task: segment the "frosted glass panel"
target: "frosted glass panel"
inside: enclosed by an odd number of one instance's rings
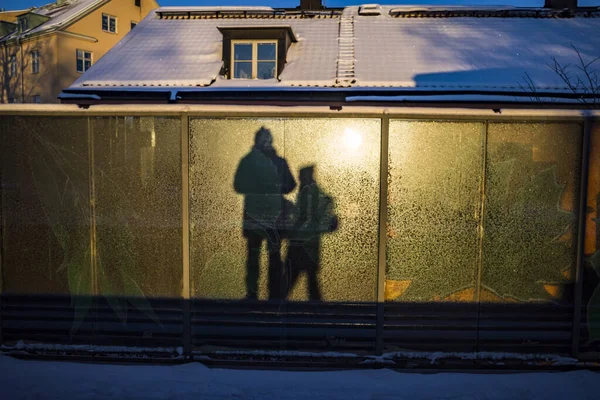
[[[585,247],[585,254],[588,261],[584,264],[583,277],[582,326],[581,351],[600,351],[600,223],[600,124],[595,122],[592,129],[588,185],[587,212]]]
[[[473,301],[475,292],[478,250],[478,228],[480,220],[480,188],[482,177],[482,134],[485,128],[482,123],[426,122],[412,121],[391,121],[389,145],[388,205],[386,291],[385,296],[387,301]]]
[[[175,118],[133,117],[114,117],[110,118],[93,118],[92,125],[94,148],[94,189],[96,196],[95,211],[97,247],[96,251],[99,290],[102,295],[122,295],[140,297],[180,297],[182,288],[182,260],[181,171],[180,120]]]
[[[90,255],[89,170],[87,118],[17,117],[3,116],[0,120],[0,155],[2,187],[2,267],[3,291],[9,293],[86,295],[92,292]]]
[[[482,300],[499,301],[527,301],[532,300],[571,301],[570,284],[574,278],[577,221],[576,208],[577,202],[582,127],[578,124],[540,123],[498,123],[489,125],[486,176],[485,229],[483,247]]]
[[[377,236],[380,128],[379,120],[314,119],[310,120],[256,119],[195,119],[190,122],[190,200],[191,240],[190,245],[193,295],[200,298],[242,298],[256,295],[260,299],[285,297],[296,300],[371,301],[375,298],[377,254]],[[262,128],[268,130],[272,139],[271,152],[256,151],[265,146],[257,133]],[[257,257],[259,265],[257,273],[247,262]]]
[[[376,291],[380,157],[380,120],[364,119],[313,119],[309,120],[290,120],[285,122],[285,134],[286,154],[295,176],[301,175],[300,171],[307,167],[314,167],[314,180],[319,189],[334,202],[336,215],[338,219],[338,228],[333,232],[320,235],[320,263],[318,276],[324,301],[375,301]],[[309,275],[301,272],[288,298],[299,300],[310,298]],[[301,190],[302,180],[297,178],[299,186],[289,197],[298,205],[306,195],[307,189]],[[317,245],[308,241],[299,257],[309,257]]]

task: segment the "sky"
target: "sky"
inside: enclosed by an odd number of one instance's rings
[[[350,5],[356,5],[368,3],[391,4],[442,4],[447,5],[451,4],[456,5],[464,4],[475,5],[512,5],[525,7],[532,6],[543,6],[544,0],[379,0],[324,0],[325,4],[330,7],[340,7]],[[300,2],[300,0],[208,0],[157,0],[161,6],[187,6],[194,5],[199,6],[232,5],[253,5],[277,7],[296,7]],[[43,5],[52,2],[51,0],[0,0],[0,7],[7,10],[16,9],[23,9],[31,7]],[[582,6],[600,5],[600,0],[579,0],[579,4]]]

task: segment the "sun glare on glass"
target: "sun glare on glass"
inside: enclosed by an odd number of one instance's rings
[[[345,130],[344,135],[344,143],[346,147],[353,150],[357,149],[361,146],[362,142],[362,138],[360,134],[353,129],[349,128]]]

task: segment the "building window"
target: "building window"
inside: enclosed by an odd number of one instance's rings
[[[31,102],[34,103],[38,104],[41,103],[41,96],[39,95],[33,95],[31,99]]]
[[[27,17],[23,17],[18,19],[18,23],[20,32],[23,32],[27,30],[28,28],[28,22],[29,22]]]
[[[138,23],[133,21],[131,21],[131,25],[130,26],[131,30],[136,27]]]
[[[39,73],[40,64],[39,57],[39,51],[37,50],[35,50],[31,52],[31,58],[32,74],[36,74]]]
[[[231,79],[275,79],[281,74],[286,63],[287,52],[291,45],[298,41],[290,26],[263,26],[255,28],[249,28],[245,26],[220,26],[216,28],[223,34],[223,51],[222,56],[223,66],[219,74]]]
[[[232,78],[237,79],[271,79],[276,77],[277,65],[277,41],[259,41],[241,40],[239,41],[232,41]]]
[[[117,18],[106,14],[102,14],[102,30],[106,32],[115,33],[117,33]]]
[[[9,74],[11,78],[17,74],[17,70],[16,55],[11,55],[9,59]]]
[[[140,7],[141,7],[141,0],[135,0],[135,6]]]
[[[87,51],[81,50],[77,50],[77,63],[76,61],[77,67],[77,72],[82,73],[86,71],[91,67],[92,63],[92,53]]]

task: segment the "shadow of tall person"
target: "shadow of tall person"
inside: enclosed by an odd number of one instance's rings
[[[334,201],[321,190],[314,178],[314,166],[309,166],[301,169],[299,173],[300,183],[300,189],[296,204],[298,217],[290,233],[290,244],[286,261],[286,298],[290,294],[302,273],[306,273],[308,286],[309,300],[314,301],[323,300],[319,282],[318,274],[320,267],[321,238],[323,234],[335,231],[338,227],[338,219],[334,212]]]
[[[259,271],[259,263],[261,244],[266,240],[269,257],[269,274],[268,279],[269,299],[278,299],[283,297],[283,268],[281,256],[282,220],[286,219],[287,204],[289,203],[283,196],[296,188],[296,183],[290,171],[287,161],[278,155],[273,147],[273,136],[269,130],[263,127],[255,133],[254,145],[249,153],[243,157],[238,166],[234,180],[234,190],[244,195],[243,234],[247,242],[246,283],[246,299],[257,299]]]

